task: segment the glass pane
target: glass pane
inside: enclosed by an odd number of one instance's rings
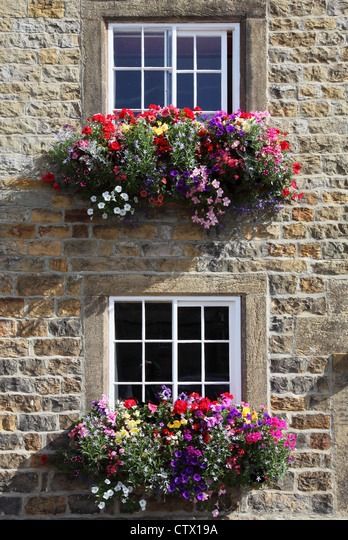
[[[144,54],[145,66],[154,67],[161,67],[165,66],[164,59],[165,48],[164,41],[164,32],[145,32],[144,37]]]
[[[145,399],[146,401],[150,401],[153,403],[158,403],[160,400],[159,394],[163,391],[162,385],[146,385],[145,388]],[[172,393],[172,385],[165,385],[167,389],[168,387]]]
[[[177,70],[193,69],[194,66],[193,59],[194,41],[193,37],[177,37]]]
[[[210,111],[214,111],[220,109],[222,105],[221,102],[221,74],[207,74],[197,73],[197,105],[201,107],[203,110]]]
[[[225,385],[221,384],[223,385],[205,385],[205,396],[213,400],[215,400],[220,394],[225,392],[229,392],[229,385]]]
[[[130,340],[142,338],[142,304],[139,302],[115,302],[115,335],[116,339],[123,339]]]
[[[177,76],[177,107],[181,108],[184,107],[188,107],[192,108],[194,105],[193,80],[193,74],[182,74],[178,73]]]
[[[146,339],[172,339],[172,304],[168,303],[146,302],[145,307],[146,335]]]
[[[145,377],[146,381],[172,381],[172,343],[146,343],[145,348]]]
[[[178,307],[178,340],[201,340],[201,307]]]
[[[115,71],[115,108],[126,108],[137,109],[141,108],[141,71]]]
[[[206,343],[205,346],[205,380],[210,381],[229,381],[229,343]]]
[[[202,394],[202,386],[200,385],[179,385],[178,388],[178,397],[183,391],[185,394],[189,394],[193,392],[198,392],[196,393]]]
[[[164,87],[165,75],[163,71],[145,71],[144,76],[144,83],[145,87],[144,92],[144,104],[146,109],[149,104],[153,104],[164,105],[165,101],[164,94]]]
[[[116,32],[114,35],[114,61],[116,67],[141,67],[141,31],[128,31],[126,32]]]
[[[205,329],[205,340],[229,340],[229,307],[204,307]]]
[[[178,344],[178,381],[200,381],[202,377],[201,376],[201,344],[199,343],[192,344],[188,343],[186,344]]]
[[[217,36],[205,36],[203,37],[197,36],[197,69],[221,69],[221,37]]]
[[[134,384],[130,385],[116,385],[115,388],[115,399],[125,400],[126,399],[133,398],[140,402],[142,401],[142,389],[141,385],[137,385]]]
[[[115,381],[119,382],[126,381],[142,381],[142,343],[116,343],[116,352],[115,357],[116,361],[115,370]]]

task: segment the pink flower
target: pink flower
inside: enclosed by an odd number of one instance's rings
[[[155,413],[157,411],[158,407],[158,406],[150,402],[148,404],[148,408],[151,413]]]
[[[252,432],[254,433],[250,433],[245,436],[245,441],[246,439],[247,444],[252,444],[257,442],[261,440],[262,438],[262,434],[259,432]]]

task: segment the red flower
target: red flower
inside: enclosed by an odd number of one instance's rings
[[[282,151],[286,151],[290,149],[290,145],[288,141],[284,140],[279,142],[280,146],[280,147]]]
[[[208,410],[211,402],[210,402],[209,398],[207,398],[205,397],[200,400],[198,408],[201,412],[206,413]]]
[[[289,196],[290,192],[289,188],[284,188],[282,191],[282,196],[285,197]]]
[[[92,128],[89,126],[84,126],[81,131],[82,133],[83,134],[88,135],[92,134]]]
[[[185,414],[187,410],[187,402],[179,399],[175,401],[173,409],[176,414]]]
[[[141,190],[139,194],[141,198],[146,198],[148,196],[148,192],[145,190]]]
[[[126,399],[124,402],[124,406],[128,409],[129,409],[137,405],[137,401],[135,399],[131,398],[130,399]]]
[[[61,189],[60,183],[59,185],[57,182],[54,182],[52,187],[56,190],[60,191]]]
[[[47,172],[42,175],[41,179],[43,182],[51,184],[52,183],[55,181],[55,175],[51,172]]]
[[[234,395],[232,395],[232,394],[228,392],[225,392],[220,395],[224,398],[231,399],[235,398],[234,397]]]
[[[300,163],[296,162],[294,164],[293,162],[292,169],[294,174],[299,174],[301,170],[302,167]]]
[[[40,461],[41,465],[45,465],[48,461],[48,456],[46,454],[42,454],[41,456],[40,454]]]
[[[241,112],[239,116],[240,118],[244,119],[248,119],[253,117],[254,116],[250,113],[246,112]]]
[[[105,115],[98,113],[99,114],[94,114],[92,117],[92,121],[102,123],[106,122],[105,121]]]
[[[203,440],[205,444],[206,442],[206,444],[210,442],[211,438],[211,435],[207,432],[206,431],[203,435]]]
[[[183,111],[186,117],[192,120],[196,119],[195,118],[194,112],[190,109],[190,108],[187,107],[183,108]]]
[[[110,143],[109,144],[108,146],[110,150],[117,151],[121,149],[121,145],[118,141],[114,141]]]

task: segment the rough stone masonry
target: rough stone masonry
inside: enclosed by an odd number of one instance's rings
[[[188,273],[199,275],[260,273],[268,279],[267,316],[264,322],[268,341],[268,382],[272,411],[285,414],[299,441],[295,460],[282,484],[244,495],[239,508],[241,515],[262,519],[263,515],[339,516],[348,514],[348,505],[343,478],[347,478],[347,423],[346,402],[348,377],[347,181],[348,163],[348,46],[347,42],[348,4],[346,0],[247,0],[242,7],[267,24],[267,105],[275,123],[288,132],[296,159],[304,165],[300,181],[305,198],[289,206],[273,219],[230,216],[223,231],[208,235],[191,224],[188,214],[180,207],[144,214],[132,225],[91,222],[78,199],[54,193],[36,180],[41,157],[63,124],[79,125],[84,113],[83,71],[89,68],[81,46],[81,0],[0,0],[0,153],[0,240],[0,518],[89,516],[98,512],[83,482],[73,483],[49,465],[53,451],[60,444],[59,435],[85,408],[85,322],[83,317],[86,279],[97,275],[101,283],[126,273],[131,283],[134,275],[150,273],[157,276]],[[89,0],[88,4],[118,10],[123,3],[134,14],[141,2],[97,1]],[[196,13],[205,9],[212,15],[223,4],[217,0],[191,2]],[[168,1],[149,2],[150,6],[168,16]],[[175,502],[164,509],[190,516],[191,508],[178,506]],[[223,2],[231,17],[239,2]],[[187,10],[187,2],[178,1],[172,9]],[[149,511],[161,512],[165,510],[154,502]]]

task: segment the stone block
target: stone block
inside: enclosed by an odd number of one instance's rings
[[[16,358],[19,356],[28,356],[28,344],[27,340],[23,339],[15,339],[0,339],[0,356],[5,357],[12,358]]]
[[[295,347],[298,354],[314,356],[315,355],[320,356],[332,354],[334,352],[345,352],[347,348],[348,322],[342,318],[329,320],[324,317],[298,317],[295,328]]]
[[[28,245],[28,254],[36,256],[57,256],[61,255],[62,249],[61,242],[57,241],[49,241],[47,240],[39,241],[38,240]]]
[[[291,395],[283,396],[279,396],[273,395],[271,398],[271,406],[274,411],[304,411],[306,408],[306,402],[304,397],[290,396]]]
[[[37,473],[29,472],[22,472],[18,471],[14,472],[5,471],[7,472],[0,473],[0,491],[4,492],[25,493],[29,493],[37,491],[38,487],[39,477]]]
[[[18,277],[17,287],[18,289],[18,293],[23,296],[61,296],[64,291],[64,277],[57,275],[22,275]]]
[[[298,477],[298,489],[301,491],[327,491],[332,488],[331,475],[329,472],[317,471],[312,471],[310,472],[305,472],[301,473]]]
[[[312,414],[310,415],[293,415],[291,421],[290,426],[295,429],[330,429],[330,416],[321,414]]]
[[[16,429],[16,416],[8,414],[0,414],[0,431],[4,430],[5,431],[15,431]]]
[[[312,433],[310,436],[310,446],[312,449],[321,450],[328,450],[331,446],[331,438],[329,434],[325,433]]]
[[[62,212],[57,210],[45,209],[33,209],[32,212],[32,222],[35,223],[41,223],[45,224],[50,223],[58,223],[62,222]]]
[[[15,298],[0,298],[0,317],[19,317],[23,316],[24,308],[24,300]]]
[[[16,516],[20,514],[21,508],[21,502],[22,504],[21,498],[17,497],[10,497],[2,496],[1,499],[1,513],[6,516],[7,515],[11,516],[12,515]],[[16,0],[16,4],[18,3]]]
[[[15,413],[20,412],[40,412],[42,405],[40,397],[35,395],[8,394],[4,394],[0,396],[0,409],[4,411],[13,412]],[[32,386],[33,382],[28,381]]]
[[[294,257],[296,254],[296,246],[295,244],[287,243],[281,244],[269,243],[268,246],[268,252],[270,256],[279,257]]]
[[[17,322],[17,335],[20,337],[27,337],[44,336],[48,336],[48,331],[47,322],[39,319],[24,319]]]
[[[24,509],[26,514],[31,515],[52,515],[63,514],[66,509],[66,501],[65,497],[61,496],[37,496],[29,498],[26,502]]]
[[[61,337],[76,337],[80,335],[81,328],[81,324],[79,319],[56,319],[49,322],[49,331],[52,336]]]
[[[322,278],[316,277],[306,277],[304,278],[300,278],[300,288],[301,292],[306,293],[316,293],[323,292],[325,287],[325,284]]]
[[[300,256],[302,257],[306,257],[314,259],[320,259],[321,257],[321,248],[319,243],[308,243],[304,244],[300,244]]]
[[[36,300],[29,300],[26,302],[25,313],[28,317],[52,317],[54,313],[54,305],[53,300],[41,299]]]
[[[19,431],[34,431],[38,432],[55,431],[58,429],[57,420],[57,415],[50,415],[46,412],[45,414],[21,414],[19,417]]]
[[[41,436],[39,433],[28,433],[23,436],[24,444],[25,449],[29,451],[38,451],[42,449],[43,448],[43,444]]]
[[[80,316],[81,306],[80,301],[76,299],[67,299],[63,300],[58,301],[58,307],[57,312],[58,316],[65,317],[78,317]]]
[[[79,356],[81,349],[81,343],[79,339],[74,338],[70,338],[64,337],[65,338],[47,339],[35,339],[33,345],[35,354],[39,356],[53,356],[57,355],[64,356]]]
[[[337,314],[341,314],[348,313],[348,280],[330,280],[328,283],[328,306],[331,313]]]
[[[0,320],[0,337],[14,337],[16,334],[16,325],[15,321],[11,320]]]

